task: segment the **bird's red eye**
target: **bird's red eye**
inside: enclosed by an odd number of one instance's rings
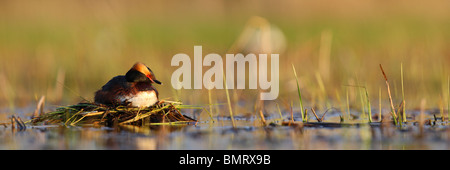
[[[151,79],[151,75],[146,75],[147,79],[148,77],[150,81],[154,83],[155,83],[153,79],[152,77]]]

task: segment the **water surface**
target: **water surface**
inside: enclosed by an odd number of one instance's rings
[[[170,126],[140,127],[128,125],[116,127],[101,127],[29,126],[23,131],[9,127],[0,127],[0,149],[134,149],[218,149],[358,149],[450,149],[450,131],[446,125],[425,125],[422,135],[418,126],[410,124],[401,128],[397,128],[376,123],[357,126],[331,127],[321,126],[307,126],[299,127],[272,125],[262,127],[256,119],[236,118],[237,127],[233,129],[229,117],[219,117],[215,122],[207,121],[200,122],[196,125],[176,126]]]

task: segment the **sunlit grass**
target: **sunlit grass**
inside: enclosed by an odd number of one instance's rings
[[[393,118],[395,126],[396,125],[398,125],[398,117],[395,111],[394,105],[392,99],[390,87],[390,84],[389,83],[386,75],[381,64],[379,65],[383,76],[386,84],[388,96],[389,96],[389,100],[391,108],[391,114]]]
[[[306,117],[303,111],[304,107],[303,108],[303,103],[301,94],[299,82],[295,68],[295,67],[292,63],[292,67],[293,71],[296,81],[297,85],[297,89],[299,101],[299,103],[301,114],[302,121],[305,122],[307,121]]]
[[[402,98],[402,105],[399,107],[402,107],[402,121],[405,122],[406,122],[406,104],[405,100],[404,87],[403,69],[403,63],[400,64],[401,74],[401,82]]]

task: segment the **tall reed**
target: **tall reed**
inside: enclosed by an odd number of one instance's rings
[[[404,91],[404,85],[403,70],[403,66],[402,62],[400,66],[401,70],[401,80],[402,96],[402,106],[400,107],[404,108],[402,110],[402,122],[406,122],[406,107]]]
[[[396,116],[395,110],[392,99],[390,89],[389,83],[386,75],[381,64],[379,65],[381,70],[384,77],[387,88],[387,92],[388,92],[389,99],[391,106],[391,113],[394,120],[394,124],[397,125],[398,125],[397,118],[397,114]]]

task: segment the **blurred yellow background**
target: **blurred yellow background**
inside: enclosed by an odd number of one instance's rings
[[[422,98],[427,98],[429,107],[438,107],[447,102],[448,65],[450,61],[450,1],[440,0],[423,1],[415,0],[382,1],[376,0],[313,0],[287,0],[277,1],[261,0],[239,1],[235,0],[153,1],[117,1],[113,0],[73,1],[46,0],[42,1],[13,0],[1,0],[0,8],[0,107],[21,107],[33,104],[44,94],[49,104],[72,104],[82,100],[77,96],[92,99],[93,93],[114,76],[125,73],[136,61],[145,62],[165,85],[155,87],[160,91],[160,98],[174,100],[178,99],[189,104],[208,104],[208,90],[188,90],[174,91],[170,84],[171,73],[178,67],[170,67],[171,57],[178,53],[185,53],[193,57],[193,45],[203,45],[203,54],[217,53],[223,56],[239,39],[252,17],[259,16],[283,34],[273,45],[280,54],[280,96],[276,102],[287,104],[298,99],[291,63],[295,65],[303,94],[308,106],[339,107],[333,101],[345,100],[347,90],[352,104],[359,106],[359,90],[344,85],[362,85],[367,87],[374,106],[378,99],[378,93],[381,88],[383,100],[387,100],[385,85],[378,65],[382,64],[390,80],[394,99],[398,105],[401,99],[400,80],[400,63],[403,63],[405,87],[405,95],[409,109],[416,107]],[[257,101],[257,91],[232,91],[234,101],[241,100],[248,101],[245,105],[250,110]],[[213,103],[223,103],[225,94],[223,90],[212,91]]]

